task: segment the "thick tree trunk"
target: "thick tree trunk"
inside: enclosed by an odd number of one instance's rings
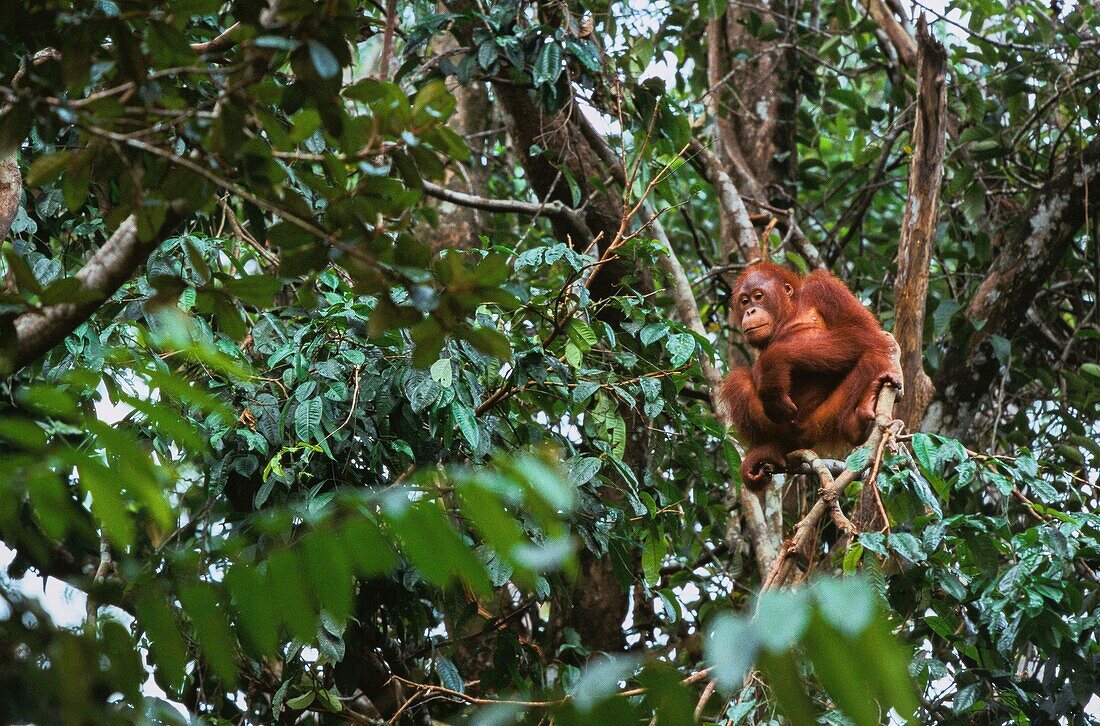
[[[711,93],[711,113],[717,127],[720,144],[719,157],[727,166],[738,188],[746,195],[785,208],[794,202],[797,159],[795,139],[797,108],[800,95],[797,88],[795,36],[799,0],[753,0],[729,4],[723,16],[708,23],[708,77]],[[747,21],[753,15],[775,24],[782,38],[764,41],[750,33]]]
[[[0,157],[0,243],[5,239],[18,212],[22,189],[22,184],[16,151],[13,151]]]

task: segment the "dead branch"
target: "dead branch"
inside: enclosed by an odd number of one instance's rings
[[[898,271],[895,283],[895,313],[894,334],[900,346],[902,366],[909,393],[900,405],[899,417],[911,428],[917,426],[934,394],[931,381],[923,368],[923,335],[931,256],[935,236],[946,139],[946,52],[944,46],[932,38],[922,14],[917,25],[918,57],[916,116],[914,131],[914,153],[910,168],[907,197],[898,256]]]

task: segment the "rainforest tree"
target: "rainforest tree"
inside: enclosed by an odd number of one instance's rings
[[[0,531],[7,570],[0,578],[0,717],[2,721],[431,723],[432,719],[580,723],[743,723],[769,719],[872,724],[894,716],[939,722],[1075,720],[1088,712],[1098,674],[1100,534],[1096,489],[1100,402],[1100,37],[1092,4],[955,0],[912,18],[893,0],[747,0],[695,3],[231,0],[0,2]],[[845,462],[816,461],[758,497],[739,482],[740,448],[714,395],[723,373],[751,356],[731,319],[730,283],[749,261],[766,257],[800,270],[833,269],[898,339],[907,390],[879,400],[880,423]],[[62,626],[33,587],[42,577],[68,584],[87,610],[80,626]]]

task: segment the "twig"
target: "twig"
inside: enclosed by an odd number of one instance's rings
[[[240,26],[240,22],[235,22],[224,31],[210,41],[191,43],[191,49],[199,54],[218,53],[230,49],[236,42],[235,32]]]
[[[697,703],[694,713],[694,717],[695,721],[699,721],[707,703],[714,692],[716,685],[716,681],[713,680],[709,681]]]

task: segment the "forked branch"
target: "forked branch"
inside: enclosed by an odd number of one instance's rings
[[[762,590],[780,587],[787,583],[794,569],[794,555],[805,552],[822,517],[829,511],[840,530],[853,535],[856,529],[840,508],[838,499],[841,492],[873,464],[870,456],[863,466],[855,470],[847,468],[834,479],[825,462],[810,450],[802,450],[791,455],[801,459],[811,466],[821,482],[820,495],[812,508],[795,526],[794,532],[781,549],[779,556],[763,584]],[[884,439],[896,430],[893,408],[899,390],[888,384],[882,389],[877,401],[874,426],[865,445],[869,450],[880,456]]]

